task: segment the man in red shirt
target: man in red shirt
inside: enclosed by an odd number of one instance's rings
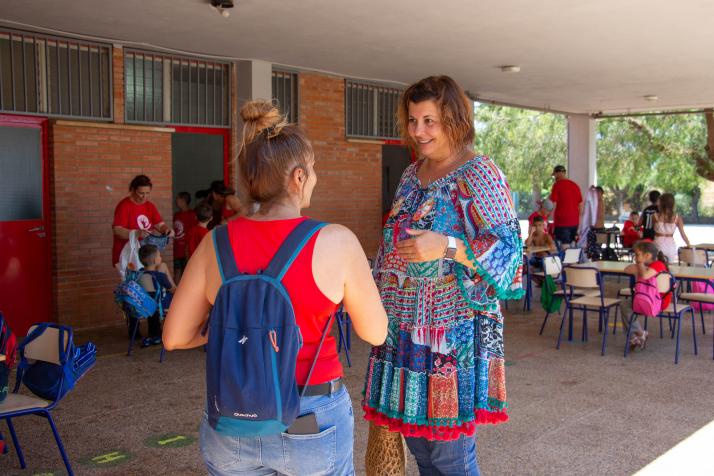
[[[155,205],[148,200],[152,187],[152,181],[145,175],[137,175],[131,182],[129,188],[130,194],[119,202],[115,209],[112,226],[114,237],[112,252],[112,265],[118,263],[122,248],[128,242],[131,230],[140,230],[140,237],[144,237],[153,229],[165,235],[173,236],[173,230],[165,224]]]
[[[575,241],[583,206],[583,201],[580,187],[574,182],[566,178],[566,170],[564,166],[559,165],[554,168],[553,174],[555,181],[551,191],[550,199],[555,205],[553,214],[554,220],[554,238],[562,244],[569,244]]]

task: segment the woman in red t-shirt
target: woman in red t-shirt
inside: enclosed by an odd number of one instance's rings
[[[351,318],[356,333],[370,344],[379,345],[385,341],[387,330],[387,317],[365,255],[355,235],[342,225],[327,225],[307,242],[282,280],[292,303],[304,342],[296,362],[297,386],[307,386],[310,394],[301,399],[301,415],[315,414],[318,428],[316,433],[308,435],[277,434],[258,437],[223,438],[211,427],[205,416],[201,424],[201,451],[211,474],[241,473],[247,471],[304,474],[353,474],[352,448],[354,423],[350,398],[342,382],[342,371],[333,337],[328,334],[309,383],[307,374],[321,337],[322,330],[341,301]],[[248,102],[240,111],[243,122],[243,143],[238,159],[242,180],[251,200],[260,203],[259,211],[249,218],[239,217],[226,225],[237,267],[241,272],[254,273],[265,268],[289,233],[304,220],[300,210],[308,207],[316,179],[313,150],[305,135],[297,126],[285,124],[277,109],[268,101]],[[208,341],[201,333],[222,282],[212,239],[204,239],[189,262],[164,325],[163,342],[168,350],[197,347]],[[241,459],[234,458],[240,444]]]
[[[656,276],[663,272],[668,272],[667,259],[651,240],[642,240],[635,243],[633,246],[635,257],[635,263],[626,267],[624,271],[635,276],[637,280],[646,280]],[[633,319],[630,325],[632,326],[630,344],[631,349],[644,349],[648,336],[648,331],[644,330],[637,321],[637,314],[633,314]],[[671,303],[672,295],[671,291],[665,294],[660,293],[662,300],[661,309],[666,309]]]
[[[162,234],[174,236],[173,230],[163,220],[156,207],[148,198],[152,189],[152,181],[145,175],[137,175],[130,183],[128,196],[121,200],[115,209],[112,226],[114,237],[112,253],[112,265],[116,264],[119,260],[119,256],[130,235],[131,230],[140,230],[140,237],[146,236],[150,230],[155,230]]]

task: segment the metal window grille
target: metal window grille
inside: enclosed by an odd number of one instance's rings
[[[5,29],[0,29],[0,111],[16,112],[54,116],[99,119],[112,119],[111,46],[97,43]]]
[[[362,138],[395,139],[399,137],[396,115],[397,106],[402,91],[399,89],[351,80],[346,80],[345,89],[345,121],[347,137]]]
[[[280,111],[287,116],[290,123],[297,123],[299,114],[298,91],[298,74],[293,72],[279,71],[272,71],[272,95]]]
[[[212,61],[196,58],[161,54],[136,50],[125,50],[125,113],[127,122],[183,124],[226,127],[230,125],[230,72],[229,63]]]

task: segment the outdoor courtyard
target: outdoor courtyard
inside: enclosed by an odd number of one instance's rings
[[[479,462],[483,475],[626,475],[636,473],[683,441],[684,448],[671,451],[678,471],[667,469],[667,457],[657,461],[641,474],[713,474],[714,458],[709,450],[682,452],[702,439],[690,436],[707,425],[711,426],[704,440],[710,442],[713,411],[712,334],[714,330],[711,313],[706,317],[707,334],[702,336],[697,315],[698,356],[693,355],[690,322],[683,321],[679,365],[673,365],[674,341],[667,337],[659,339],[656,322],[649,325],[653,335],[645,350],[623,358],[624,335],[619,325],[616,336],[609,335],[606,355],[601,357],[596,317],[589,317],[590,341],[580,343],[580,320],[576,314],[574,340],[555,349],[559,318],[551,317],[542,336],[537,335],[544,314],[536,300],[530,313],[521,312],[522,303],[511,302],[506,313],[506,346],[507,384],[510,420],[506,424],[480,427],[478,444]],[[204,353],[200,350],[171,352],[163,364],[158,363],[159,348],[135,349],[131,357],[126,357],[125,330],[122,326],[76,335],[75,340],[80,343],[90,338],[98,345],[99,357],[97,364],[53,413],[77,475],[183,475],[206,474],[198,443],[198,424],[204,403]],[[16,430],[24,448],[28,469],[20,470],[12,448],[8,454],[0,457],[0,473],[12,475],[63,474],[62,463],[47,423],[36,416],[15,419]],[[362,419],[359,402],[369,347],[353,335],[352,368],[346,368],[346,381],[353,400],[356,427],[354,460],[357,474],[363,475],[368,424]],[[614,294],[621,284],[616,278],[608,278],[608,294]],[[417,475],[414,461],[408,461],[407,475]]]

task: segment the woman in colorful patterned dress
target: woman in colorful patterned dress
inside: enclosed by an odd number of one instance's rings
[[[523,293],[521,286],[522,247],[520,229],[508,185],[501,171],[489,158],[472,153],[474,134],[472,103],[453,79],[443,76],[425,78],[409,87],[400,100],[398,115],[403,139],[418,151],[420,159],[406,169],[402,177],[383,234],[383,240],[375,264],[375,277],[390,321],[386,344],[373,348],[368,365],[363,404],[366,419],[402,434],[416,459],[421,474],[479,474],[476,456],[475,425],[507,421],[504,371],[503,320],[498,300],[520,298]]]

